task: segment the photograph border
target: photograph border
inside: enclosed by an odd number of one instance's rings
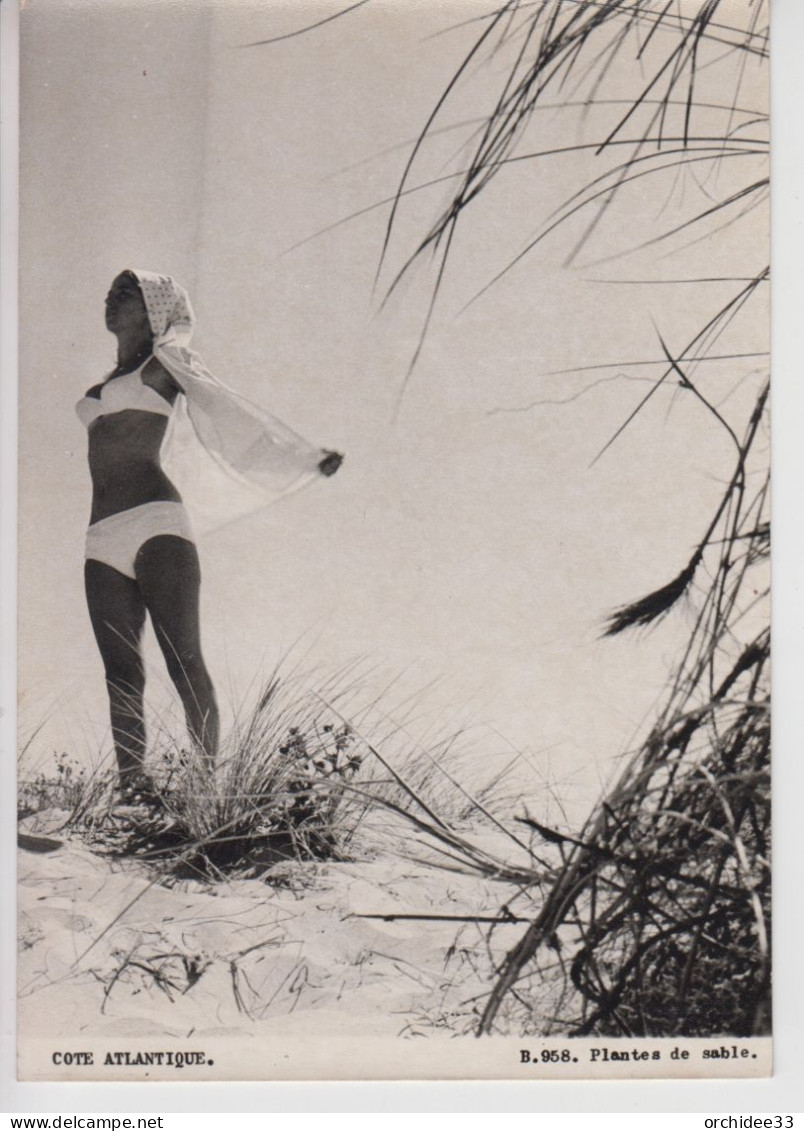
[[[353,1082],[304,1084],[264,1082],[249,1084],[97,1084],[78,1095],[72,1085],[19,1083],[15,1080],[14,981],[14,879],[13,817],[16,581],[16,242],[16,121],[18,0],[4,0],[0,8],[0,51],[2,55],[2,236],[0,282],[0,428],[0,548],[0,591],[3,651],[0,666],[3,807],[7,806],[2,857],[2,1050],[0,1062],[0,1093],[5,1111],[193,1111],[255,1110],[255,1100],[265,1104],[264,1111],[548,1111],[567,1107],[569,1088],[579,1111],[624,1111],[635,1108],[663,1111],[724,1110],[724,1088],[735,1111],[801,1110],[804,1088],[799,1067],[804,1061],[804,985],[795,941],[804,937],[804,865],[796,842],[804,774],[801,755],[804,714],[802,647],[804,640],[804,531],[800,519],[804,461],[800,422],[804,421],[804,381],[800,380],[799,339],[803,293],[800,265],[804,258],[804,222],[798,185],[804,184],[804,141],[799,109],[804,103],[804,79],[798,70],[798,49],[804,45],[804,12],[795,0],[779,0],[773,10],[772,149],[773,191],[773,353],[774,585],[774,920],[774,1075],[771,1081],[529,1082],[516,1081],[447,1083],[390,1082],[386,1084]]]

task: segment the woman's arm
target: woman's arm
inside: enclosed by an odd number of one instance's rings
[[[155,391],[171,403],[175,400],[176,395],[183,391],[174,378],[156,357],[152,357],[143,369],[141,378],[143,383]]]

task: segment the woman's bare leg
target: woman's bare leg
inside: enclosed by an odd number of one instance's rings
[[[145,617],[145,607],[137,582],[104,563],[89,559],[85,564],[85,586],[91,622],[104,665],[110,707],[112,732],[121,784],[125,784],[142,772],[144,763],[145,733],[143,707],[144,673],[140,644]]]
[[[199,621],[200,571],[197,552],[193,543],[174,535],[160,535],[145,542],[137,554],[135,569],[140,592],[152,621],[169,673],[183,704],[190,736],[203,753],[209,766],[214,765],[219,743],[219,715],[213,686],[202,656]]]

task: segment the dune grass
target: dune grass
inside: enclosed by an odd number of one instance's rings
[[[430,303],[401,393],[421,355],[439,298],[447,283],[450,256],[460,229],[472,224],[479,200],[495,188],[498,208],[505,209],[505,176],[530,174],[534,191],[545,176],[562,177],[560,162],[569,155],[589,153],[599,167],[589,181],[570,187],[562,203],[548,218],[533,217],[535,232],[491,279],[479,281],[473,303],[509,272],[535,264],[533,253],[546,240],[567,230],[571,244],[562,251],[570,267],[604,227],[617,202],[638,190],[637,202],[644,198],[646,180],[669,199],[681,173],[689,173],[700,205],[674,204],[675,217],[657,234],[641,242],[636,227],[625,223],[622,253],[706,237],[739,221],[768,199],[766,108],[743,102],[743,92],[767,64],[769,37],[767,0],[679,0],[678,4],[659,0],[510,0],[456,26],[477,25],[477,38],[449,78],[410,151],[389,208],[377,278],[390,271],[386,302],[416,265],[425,266],[434,275]],[[437,183],[447,186],[447,202],[398,268],[390,266],[394,237],[410,195]],[[548,148],[530,144],[540,109],[566,116],[568,132],[576,134],[579,108],[583,110],[583,140]],[[493,66],[501,78],[485,115],[468,118],[463,108],[478,74]],[[427,157],[432,142],[447,129],[459,139],[455,155],[432,181]],[[734,183],[721,175],[733,166],[749,170]]]
[[[559,947],[567,995],[561,1017],[544,1018],[545,1030],[580,1034],[634,1036],[729,1034],[742,1037],[770,1031],[771,932],[769,634],[760,614],[747,633],[746,589],[758,600],[766,596],[767,528],[757,519],[766,502],[766,487],[744,508],[735,503],[731,536],[719,545],[720,561],[700,603],[696,627],[664,708],[647,736],[575,836],[562,836],[564,862],[554,882],[539,888],[530,925],[503,962],[478,1024],[482,1033],[519,1025],[526,1002],[532,1018],[539,1014],[539,971],[553,964]]]
[[[87,770],[65,752],[54,754],[51,764],[30,775],[23,773],[18,776],[17,805],[18,820],[46,810],[58,809],[73,812],[87,793],[89,777]]]
[[[760,364],[742,379],[742,407],[724,415],[699,372],[718,342],[744,322],[769,274],[764,263],[748,279],[734,271],[732,293],[679,349],[669,349],[667,328],[657,327],[660,372],[646,364],[647,389],[591,462],[603,457],[662,387],[694,400],[729,441],[735,458],[709,523],[664,584],[609,615],[608,635],[651,626],[683,603],[694,608],[694,623],[657,720],[576,835],[531,824],[534,834],[562,856],[556,876],[523,893],[517,911],[532,921],[494,975],[493,990],[478,1010],[477,1031],[554,1032],[605,1035],[747,1035],[770,1030],[770,833],[767,569],[769,534],[766,431],[768,387],[762,348],[751,354]],[[389,214],[379,269],[385,270],[402,211],[417,183],[432,138],[461,116],[461,100],[480,65],[495,61],[500,77],[497,97],[486,115],[464,123],[462,150],[440,179],[453,185],[445,205],[390,279],[388,298],[416,264],[429,264],[434,276],[429,306],[404,385],[421,356],[457,238],[493,184],[504,208],[504,175],[531,169],[534,190],[548,163],[572,152],[593,154],[598,169],[588,181],[569,186],[563,200],[492,279],[479,281],[474,302],[507,273],[537,268],[535,248],[561,232],[570,237],[564,264],[571,267],[615,215],[614,205],[649,179],[667,223],[645,239],[628,222],[620,228],[621,248],[606,259],[652,248],[677,251],[714,236],[740,254],[742,225],[767,198],[767,109],[743,101],[744,89],[760,90],[768,53],[768,4],[763,0],[735,4],[719,0],[545,0],[536,4],[509,0],[476,19],[477,38],[444,88],[407,159]],[[556,114],[584,106],[584,140],[555,149],[529,145],[536,113],[553,94]],[[650,281],[680,285],[709,282],[681,269],[680,278]],[[682,172],[693,191],[673,197]],[[545,993],[546,979],[558,979],[559,993]],[[717,354],[739,366],[741,354]]]
[[[513,819],[519,758],[481,762],[468,732],[433,725],[421,694],[412,694],[400,705],[368,691],[361,665],[350,665],[329,674],[288,663],[276,669],[250,705],[243,706],[226,736],[215,769],[162,724],[146,767],[152,785],[139,796],[120,798],[113,773],[80,773],[57,768],[54,780],[45,772],[27,789],[30,802],[22,815],[52,807],[67,810],[61,827],[105,854],[134,859],[168,882],[177,877],[215,881],[237,877],[267,877],[281,863],[347,859],[389,851],[436,860],[445,867],[520,883],[532,883],[536,875],[527,837],[518,832]]]

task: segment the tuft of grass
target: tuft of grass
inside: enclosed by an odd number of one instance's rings
[[[147,767],[152,785],[138,797],[119,801],[108,778],[99,778],[78,797],[66,825],[102,853],[137,858],[159,878],[192,877],[213,881],[231,877],[266,876],[283,863],[344,859],[388,850],[437,858],[442,865],[485,876],[530,883],[535,878],[528,844],[511,821],[516,757],[478,781],[466,768],[471,760],[478,779],[478,758],[463,732],[417,738],[413,734],[425,708],[416,694],[392,712],[366,693],[362,676],[350,665],[331,675],[288,668],[276,670],[250,706],[242,708],[224,742],[216,769],[172,738],[166,726]],[[501,842],[517,851],[518,862],[499,850]]]
[[[197,850],[182,862],[211,876],[262,872],[282,860],[345,859],[366,808],[340,788],[357,776],[364,756],[348,724],[327,721],[326,714],[292,700],[281,704],[282,684],[277,680],[261,698],[244,726],[236,729],[228,742],[217,773],[210,773],[201,763],[184,755],[177,768],[168,761],[165,804],[180,834],[179,846],[197,845]]]
[[[83,803],[89,784],[90,776],[87,770],[65,752],[53,753],[53,762],[30,777],[23,775],[19,776],[17,798],[18,820],[52,809],[73,811]]]

